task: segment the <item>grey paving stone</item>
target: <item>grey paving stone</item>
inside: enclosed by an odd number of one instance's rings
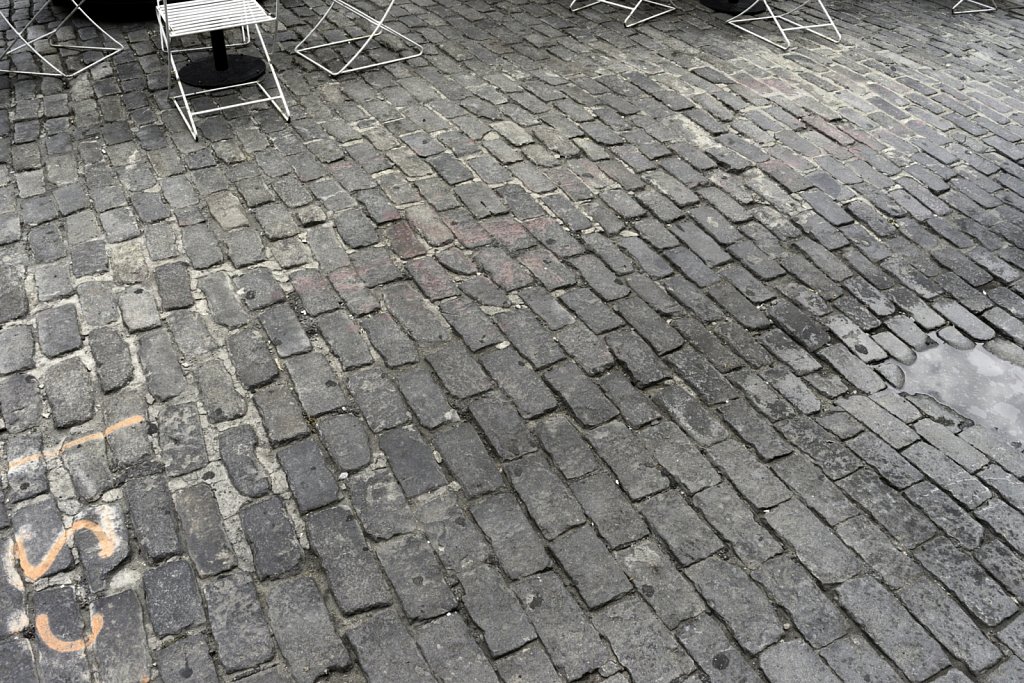
[[[375,368],[367,368],[348,375],[349,388],[355,399],[367,424],[373,432],[379,432],[406,424],[411,418],[398,389]]]
[[[146,642],[142,611],[137,598],[132,591],[126,590],[114,595],[98,598],[90,608],[91,616],[90,621],[102,614],[103,626],[97,634],[92,648],[97,664],[97,676],[107,680],[142,680],[151,673],[151,658]]]
[[[631,505],[629,501],[610,476],[603,472],[596,472],[570,484],[573,494],[582,506],[587,516],[595,525],[599,534],[611,548],[617,548],[642,538],[649,532],[642,518]]]
[[[340,507],[331,507],[310,514],[305,519],[311,547],[319,559],[327,575],[334,598],[343,614],[352,614],[380,606],[391,604],[391,593],[383,573],[373,554],[369,550],[358,524],[350,510]]]
[[[354,649],[361,668],[370,683],[383,683],[400,680],[415,683],[435,680],[401,618],[393,609],[382,610],[347,632],[346,637]]]
[[[0,413],[3,417],[7,430],[13,433],[23,432],[38,425],[42,415],[38,384],[35,378],[25,373],[21,373],[5,377],[0,383]]]
[[[704,517],[728,542],[739,558],[750,567],[756,567],[769,558],[781,552],[783,548],[754,517],[747,503],[740,498],[732,487],[723,482],[713,487],[706,489],[693,497],[694,504]]]
[[[636,680],[673,682],[696,668],[694,662],[682,650],[671,634],[639,597],[629,596],[595,613],[595,624],[599,630],[609,641],[618,659]]]
[[[298,567],[302,557],[302,553],[295,535],[295,530],[282,500],[274,495],[241,508],[239,517],[242,529],[253,553],[253,561],[258,579],[276,578]]]
[[[90,350],[96,363],[96,371],[101,389],[105,392],[113,391],[126,385],[134,377],[134,368],[132,364],[130,349],[124,340],[114,329],[107,327],[91,330],[88,337]]]
[[[110,575],[126,560],[130,552],[128,535],[124,515],[119,504],[101,504],[86,508],[76,516],[76,522],[80,525],[89,525],[74,532],[75,543],[79,559],[85,571],[85,579],[90,589],[97,593],[107,588]]]
[[[521,415],[527,419],[531,419],[557,408],[557,402],[553,394],[544,384],[528,367],[524,359],[511,348],[492,350],[482,356],[483,365],[487,371],[510,397]]]
[[[231,483],[240,494],[250,497],[258,497],[270,491],[270,485],[262,466],[256,458],[257,437],[252,427],[248,425],[238,425],[221,432],[218,437],[218,449],[221,461],[224,465]]]
[[[50,489],[47,473],[47,463],[39,455],[42,451],[42,441],[40,435],[29,433],[8,436],[4,443],[4,454],[8,468],[8,488],[6,499],[11,503],[29,499]]]
[[[146,380],[147,389],[157,400],[169,400],[185,391],[187,383],[178,360],[179,354],[175,348],[169,334],[162,328],[141,334],[138,338],[139,358]]]
[[[762,509],[770,508],[790,498],[791,493],[769,468],[759,462],[748,449],[734,440],[729,440],[714,446],[706,451],[710,460],[721,469],[736,487],[739,492],[755,506]]]
[[[872,433],[865,432],[846,442],[850,448],[864,461],[874,467],[883,478],[895,487],[902,489],[920,481],[924,477],[903,455],[882,441],[879,437]]]
[[[997,584],[971,556],[957,548],[947,539],[940,537],[918,549],[915,556],[924,566],[955,594],[974,615],[988,626],[994,626],[1010,616],[1016,611],[1015,601]]]
[[[214,272],[203,276],[198,281],[198,285],[204,296],[213,319],[218,324],[233,330],[244,325],[249,321],[249,315],[236,296],[234,287],[226,273]]]
[[[227,340],[227,349],[238,380],[247,388],[251,390],[271,382],[279,373],[278,366],[268,346],[268,339],[254,328],[248,328],[232,334]]]
[[[61,641],[70,642],[83,640],[86,636],[73,587],[65,585],[42,589],[35,594],[34,605],[37,615],[45,615],[47,628],[54,643]],[[89,665],[85,657],[84,649],[63,652],[49,647],[37,648],[37,669],[40,680],[88,680]],[[90,619],[89,635],[92,635],[94,625]]]
[[[478,564],[488,559],[490,551],[483,534],[470,517],[468,512],[461,507],[455,496],[446,489],[440,489],[437,493],[424,497],[417,501],[416,514],[431,544],[437,552],[444,567],[453,572]]]
[[[500,565],[510,578],[515,579],[535,573],[548,567],[550,563],[543,543],[531,526],[528,519],[518,506],[515,497],[507,493],[496,493],[480,498],[470,506],[470,510],[477,523],[490,541]]]
[[[751,654],[756,654],[783,636],[783,629],[770,602],[764,592],[740,569],[716,557],[711,557],[686,569],[685,574],[693,582],[712,610],[720,616],[731,629],[740,645]]]
[[[771,559],[752,573],[752,577],[766,587],[771,597],[787,610],[792,617],[794,624],[812,647],[819,648],[832,642],[846,633],[850,626],[846,617],[819,588],[815,581],[805,569],[792,559],[784,556]]]
[[[546,572],[518,581],[513,587],[551,658],[552,663],[567,680],[574,680],[604,665],[611,658],[611,653],[588,618],[577,606],[557,575]]]
[[[118,300],[122,320],[129,331],[135,332],[148,330],[160,326],[161,320],[156,301],[151,294],[141,287],[135,287],[124,292]]]
[[[663,540],[677,561],[686,566],[708,557],[722,548],[723,544],[711,528],[688,505],[679,491],[669,490],[647,499],[638,505],[652,530]]]
[[[893,660],[905,675],[914,681],[924,680],[946,667],[950,662],[937,642],[928,635],[891,593],[872,578],[862,577],[847,582],[838,589],[838,597],[843,607],[871,637],[874,642]]]
[[[836,524],[857,514],[858,510],[839,488],[828,479],[811,459],[805,455],[797,453],[771,464],[773,471],[829,524]]]
[[[343,387],[341,377],[336,374],[324,355],[315,352],[305,353],[287,358],[284,363],[295,388],[304,411],[310,417],[351,407],[352,401]]]
[[[158,475],[126,480],[123,490],[135,536],[144,552],[154,563],[173,555],[179,554],[183,549],[178,534],[173,501],[165,479]]]
[[[277,459],[285,473],[288,484],[301,514],[327,505],[337,500],[339,495],[339,489],[335,476],[328,466],[325,453],[318,443],[311,439],[303,439],[285,447],[278,449],[276,453]]]
[[[594,609],[631,590],[631,584],[603,543],[589,525],[584,525],[565,533],[550,543],[551,550],[570,578],[589,608]]]
[[[666,412],[690,437],[703,446],[714,444],[728,437],[729,433],[721,422],[711,413],[693,396],[678,386],[668,386],[654,395],[655,400]]]
[[[615,474],[619,484],[631,499],[638,500],[669,487],[669,481],[659,470],[650,451],[645,447],[645,443],[620,421],[614,421],[585,433],[586,437],[600,456]]]
[[[206,621],[195,573],[187,562],[177,559],[147,570],[143,578],[146,609],[151,625],[158,638],[181,633],[186,629]]]
[[[474,419],[493,449],[502,460],[511,460],[536,450],[536,441],[532,432],[522,420],[510,402],[506,401],[500,394],[493,392],[470,402],[469,409]]]
[[[203,427],[195,404],[187,403],[166,406],[159,415],[159,455],[166,468],[166,472],[172,477],[194,471],[206,465],[208,458]]]
[[[894,683],[900,680],[900,675],[862,636],[852,635],[843,638],[820,650],[820,654],[834,671],[845,681],[877,681],[881,683]]]
[[[956,658],[965,663],[972,672],[978,672],[991,666],[1001,659],[1001,653],[974,624],[971,618],[937,583],[929,581],[912,584],[900,591],[899,596],[915,616],[946,648]]]
[[[356,416],[347,414],[333,414],[321,417],[316,422],[316,428],[329,454],[339,469],[346,471],[357,471],[370,463],[371,453],[365,428],[362,423]]]
[[[105,444],[101,441],[91,441],[66,450],[61,454],[71,479],[75,492],[81,501],[92,502],[113,488],[115,484],[114,477],[110,469]]]
[[[61,572],[71,566],[73,558],[66,544],[62,545],[51,561],[47,556],[56,538],[60,538],[64,528],[61,514],[53,497],[48,495],[38,498],[13,512],[12,519],[15,536],[13,541],[18,560],[18,565],[26,578],[32,581]],[[37,609],[41,614],[46,610]]]
[[[184,683],[193,679],[204,680],[216,680],[217,675],[214,663],[209,652],[209,645],[203,635],[192,635],[170,643],[157,652],[157,665],[163,680],[175,683]]]
[[[414,497],[442,486],[447,482],[433,455],[433,451],[424,441],[417,430],[410,428],[388,430],[380,435],[378,442],[407,497]]]
[[[82,346],[82,339],[76,310],[73,304],[67,304],[41,311],[36,314],[36,321],[37,337],[40,349],[47,357],[56,357],[77,349]]]
[[[34,666],[32,652],[27,638],[14,638],[4,641],[0,646],[0,655],[5,663],[4,671],[0,673],[0,681],[6,683],[39,682]]]
[[[281,444],[306,435],[308,431],[308,426],[297,401],[291,393],[281,381],[261,388],[254,393],[254,399],[271,444],[274,445]]]
[[[864,514],[847,520],[836,527],[836,532],[847,545],[855,550],[860,557],[872,567],[889,587],[899,589],[915,581],[922,580],[926,575],[923,569],[909,558],[906,552],[877,525],[871,522]]]
[[[34,367],[33,355],[35,342],[31,327],[24,325],[5,325],[4,329],[0,330],[0,374],[6,374],[30,369]]]
[[[454,412],[449,404],[441,387],[425,367],[420,366],[402,374],[398,380],[399,388],[420,424],[426,428],[433,429],[452,419]]]
[[[471,619],[483,632],[486,646],[492,657],[500,657],[535,639],[536,633],[519,604],[518,600],[498,569],[489,564],[482,564],[459,574],[460,583],[465,591],[462,601]]]
[[[840,680],[805,642],[798,640],[789,640],[777,644],[765,650],[760,657],[760,664],[769,680],[774,682],[789,681],[796,683],[805,682],[840,683]]]
[[[417,640],[432,670],[442,679],[455,680],[468,680],[497,683],[498,679],[478,646],[474,641],[468,627],[458,614],[451,614],[424,625],[417,631]]]
[[[932,522],[919,511],[914,508],[897,492],[886,485],[874,474],[863,469],[838,482],[839,486],[856,501],[869,511],[872,517],[899,541],[907,547],[913,547],[931,538],[936,530]]]
[[[92,418],[95,412],[95,397],[94,381],[89,371],[79,359],[72,358],[49,367],[43,376],[43,380],[54,426],[59,429],[63,429],[86,422]]]
[[[197,484],[175,492],[173,498],[188,552],[193,561],[200,576],[205,578],[229,570],[237,564],[234,552],[223,528],[221,513],[213,490],[207,484]]]
[[[336,632],[319,590],[310,577],[297,577],[274,583],[267,592],[267,612],[274,637],[283,654],[292,675],[298,682],[311,683],[331,671],[346,670],[351,664],[350,656]]]
[[[367,534],[376,539],[388,539],[398,534],[409,533],[417,529],[414,515],[396,479],[387,468],[366,470],[348,479],[347,486],[352,504]]]
[[[681,625],[676,632],[677,638],[700,666],[703,673],[714,683],[734,682],[738,683],[751,683],[764,680],[745,658],[743,653],[729,639],[724,628],[710,615],[704,614]]]
[[[808,508],[798,501],[790,500],[767,512],[765,518],[768,524],[785,540],[793,546],[799,559],[819,581],[825,584],[841,583],[859,573],[862,565],[853,552],[848,549]]]
[[[217,645],[217,657],[226,671],[232,672],[253,667],[269,660],[274,654],[273,639],[260,605],[253,581],[246,575],[239,573],[231,573],[205,584],[203,590],[213,636]]]
[[[457,603],[444,579],[442,568],[426,540],[416,535],[409,534],[396,537],[378,545],[376,551],[384,570],[395,589],[406,615],[414,619],[427,619],[439,616],[454,608]]]
[[[604,392],[619,411],[623,418],[630,427],[636,429],[660,419],[660,415],[653,403],[645,394],[634,386],[622,371],[614,370],[600,378],[598,382]]]
[[[524,503],[531,516],[546,538],[552,539],[568,529],[584,522],[583,511],[559,477],[542,454],[534,454],[508,464],[504,468],[520,498]]]

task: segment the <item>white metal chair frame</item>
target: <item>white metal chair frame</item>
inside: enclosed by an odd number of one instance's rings
[[[408,60],[423,54],[422,45],[396,30],[386,25],[386,21],[397,0],[390,0],[380,17],[376,18],[345,0],[329,0],[328,7],[310,30],[295,46],[294,50],[296,54],[310,62],[333,77],[358,71]],[[350,38],[319,43],[304,45],[313,35],[336,7],[348,12],[371,24],[370,31],[363,35]],[[357,66],[352,65],[383,32],[396,37],[414,49],[413,53],[383,60],[375,61]],[[355,51],[339,69],[332,69],[311,55],[315,51],[341,45],[360,42]]]
[[[0,68],[0,73],[21,74],[40,76],[51,76],[69,79],[91,68],[121,52],[125,47],[94,21],[81,7],[85,0],[70,0],[73,6],[54,28],[34,38],[27,38],[29,30],[51,4],[50,0],[46,0],[19,32],[6,14],[0,11],[0,19],[18,39],[10,42],[0,55],[1,60],[21,50],[27,50],[34,54],[51,71],[34,71]],[[56,33],[67,24],[75,14],[79,14],[115,47],[100,45],[87,45],[56,42]],[[47,39],[52,47],[87,52],[100,52],[102,56],[69,73],[40,53],[34,44]]]
[[[611,0],[572,0],[570,4],[570,11],[575,12],[600,4],[604,4],[623,9],[630,10],[624,21],[625,27],[632,27],[643,23],[677,9],[669,0],[664,2],[657,0],[639,0],[633,5],[622,4]],[[652,5],[663,9],[649,16],[634,21],[633,17],[640,9],[644,5]],[[586,3],[579,5],[581,1]]]
[[[978,0],[958,0],[952,9],[952,13],[956,15],[997,11],[997,7],[993,4],[989,4]],[[972,9],[959,9],[962,5],[966,5]]]
[[[165,0],[157,0],[157,14],[161,49],[165,50],[167,61],[167,89],[170,94],[172,73],[180,93],[169,97],[194,139],[198,139],[198,130],[195,118],[199,116],[267,102],[273,106],[286,121],[290,120],[290,110],[259,24],[271,21],[275,22],[274,33],[276,43],[276,11],[272,16],[255,0],[187,0],[170,4]],[[271,94],[262,82],[263,76],[258,79],[221,87],[205,88],[186,87],[180,77],[178,65],[174,59],[175,54],[210,49],[205,47],[191,47],[171,48],[171,40],[204,33],[240,28],[242,40],[226,45],[232,47],[248,44],[251,40],[251,32],[255,34],[276,94]],[[190,99],[247,87],[257,87],[262,96],[228,104],[217,105],[202,109],[193,109]]]
[[[784,50],[788,50],[792,44],[787,33],[795,31],[806,31],[833,43],[839,43],[842,37],[823,0],[804,0],[792,9],[778,14],[772,5],[771,0],[754,0],[743,12],[728,20],[729,24],[769,44]],[[823,23],[805,24],[789,18],[811,3],[816,3],[827,20]],[[746,24],[761,21],[771,21],[779,33],[781,40],[774,40],[747,27]],[[765,16],[750,16],[750,13],[763,4]],[[830,28],[835,34],[834,38],[816,29]]]

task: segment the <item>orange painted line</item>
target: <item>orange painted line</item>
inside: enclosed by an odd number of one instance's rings
[[[38,615],[35,620],[36,633],[42,643],[51,650],[60,653],[70,653],[82,651],[94,644],[100,631],[104,624],[104,616],[100,613],[92,614],[90,634],[86,638],[68,641],[61,639],[54,634],[50,628],[48,615],[44,614]]]
[[[62,442],[59,446],[46,450],[34,453],[14,459],[8,465],[9,470],[46,458],[59,455],[71,449],[90,442],[99,441],[114,433],[145,421],[145,417],[141,415],[135,415],[119,421],[102,430],[82,436],[70,441]]]
[[[22,539],[16,535],[14,541],[14,552],[23,573],[30,582],[35,582],[44,575],[50,569],[69,538],[78,530],[86,530],[92,533],[97,539],[100,550],[99,555],[103,558],[110,557],[115,551],[117,544],[113,537],[100,525],[91,520],[81,519],[72,523],[70,529],[61,531],[53,543],[38,563],[33,563],[28,557]]]

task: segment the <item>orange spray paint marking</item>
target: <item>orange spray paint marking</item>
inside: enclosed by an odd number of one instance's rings
[[[99,545],[99,557],[106,558],[112,556],[117,546],[117,541],[99,524],[89,519],[81,519],[72,523],[70,529],[62,531],[38,563],[33,563],[28,557],[21,537],[15,536],[14,543],[14,552],[23,573],[30,582],[34,582],[46,574],[56,560],[67,541],[71,537],[79,530],[86,530],[93,534]]]
[[[56,447],[17,458],[11,461],[8,466],[9,470],[13,470],[19,467],[41,459],[60,455],[66,451],[91,442],[99,441],[112,434],[145,421],[145,417],[141,415],[135,415],[114,423],[103,430],[88,434],[69,441],[63,442]]]
[[[86,638],[68,641],[61,639],[54,634],[50,628],[48,615],[44,614],[38,615],[35,620],[36,632],[41,642],[53,651],[60,653],[70,653],[82,651],[94,644],[98,635],[104,624],[104,619],[101,613],[92,614],[91,623],[91,632]]]

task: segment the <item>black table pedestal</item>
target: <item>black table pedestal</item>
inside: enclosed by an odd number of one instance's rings
[[[213,51],[213,57],[192,61],[180,70],[179,74],[181,81],[193,87],[205,89],[225,87],[258,80],[265,73],[266,67],[264,62],[261,58],[245,55],[227,55],[224,31],[213,31],[211,35]]]

